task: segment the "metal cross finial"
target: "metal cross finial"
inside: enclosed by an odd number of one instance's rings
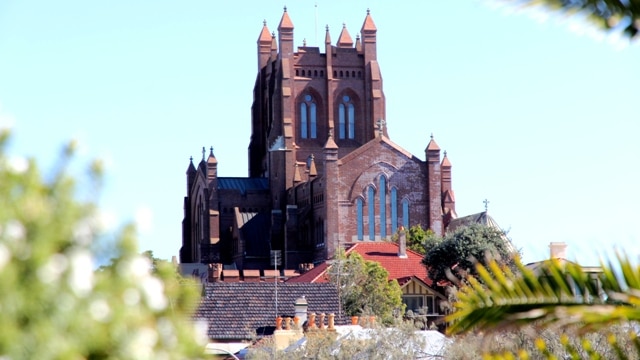
[[[488,210],[488,206],[489,202],[488,199],[484,199],[483,204],[484,202],[485,208],[485,212],[489,211]]]
[[[211,145],[210,150],[210,156],[213,156],[213,148]]]
[[[384,126],[386,123],[385,119],[379,118],[377,122],[379,134],[381,136],[383,133]]]
[[[204,145],[202,148],[202,159],[204,162],[205,158],[205,155],[206,151]]]
[[[448,156],[447,155],[447,151],[445,149],[444,153],[444,157]]]
[[[265,18],[263,21],[263,26],[266,26],[267,24],[267,22]]]
[[[371,9],[367,8],[367,15],[370,15],[370,10]]]
[[[434,138],[434,136],[432,132],[430,135],[430,139],[433,140]]]
[[[346,24],[347,23],[343,22],[343,28],[346,28]]]
[[[190,162],[193,162],[193,158],[194,157],[190,156]]]
[[[304,38],[303,41],[303,46],[306,47],[307,43],[306,42],[306,38]]]
[[[287,12],[287,7],[285,4],[284,8],[284,12]]]

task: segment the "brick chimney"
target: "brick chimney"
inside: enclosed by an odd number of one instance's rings
[[[307,317],[308,303],[304,295],[301,297],[296,299],[294,306],[295,310],[295,316],[300,319],[300,324],[304,324],[305,321],[307,321]]]
[[[549,244],[550,252],[550,258],[552,259],[556,258],[557,259],[566,259],[566,252],[567,244],[563,242],[552,242]]]
[[[398,251],[398,257],[401,258],[407,258],[406,249],[406,232],[403,226],[400,226],[399,230]]]

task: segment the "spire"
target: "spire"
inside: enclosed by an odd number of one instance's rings
[[[294,176],[293,180],[294,184],[298,183],[302,181],[299,169],[299,166],[297,162],[294,165]]]
[[[193,163],[193,158],[194,157],[190,156],[190,162],[187,169],[186,174],[190,174],[196,172],[196,169]]]
[[[329,27],[330,26],[326,25],[326,31],[325,40],[325,44],[331,44],[331,39],[329,31]]]
[[[370,10],[368,8],[367,10],[367,14],[364,22],[362,28],[363,32],[366,31],[377,31],[377,29],[373,20],[370,14]]]
[[[286,6],[284,8],[284,12],[279,25],[278,28],[279,31],[286,30],[293,30],[294,26],[288,14]]]
[[[346,23],[343,23],[343,27],[340,35],[338,40],[337,47],[344,48],[349,48],[353,47],[353,41],[346,27]]]
[[[450,161],[449,160],[447,156],[447,152],[445,151],[444,151],[444,156],[442,160],[441,166],[444,167],[450,167],[452,166]]]
[[[315,157],[312,153],[310,156],[309,175],[310,177],[314,177],[317,176],[317,171],[315,161]]]
[[[430,137],[430,141],[428,144],[426,151],[439,151],[440,149],[440,148],[435,141],[434,138],[433,134],[432,133]]]
[[[362,50],[362,46],[360,38],[360,34],[358,33],[356,36],[355,49],[356,47],[357,52],[361,52]]]
[[[210,150],[210,152],[207,161],[208,164],[217,164],[217,160],[214,155],[213,152],[213,148],[211,145]]]
[[[327,140],[327,141],[325,144],[324,149],[333,149],[337,150],[338,148],[338,147],[333,138],[333,129],[331,129],[329,130],[329,134]]]
[[[270,45],[271,43],[272,38],[271,37],[271,33],[268,28],[266,20],[264,20],[263,23],[263,27],[260,34],[258,41],[259,44],[266,44]]]

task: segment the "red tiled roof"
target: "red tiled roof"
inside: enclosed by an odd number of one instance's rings
[[[398,244],[390,242],[363,242],[355,244],[347,252],[354,251],[362,255],[365,260],[375,261],[379,263],[388,271],[390,280],[400,280],[404,278],[414,276],[422,280],[429,286],[433,283],[428,277],[426,268],[421,262],[423,257],[421,254],[407,249],[406,252],[407,258],[400,258],[398,255]]]
[[[428,276],[425,266],[421,263],[423,256],[416,252],[409,250],[406,251],[407,258],[400,258],[398,255],[398,244],[390,242],[363,242],[354,244],[345,253],[358,252],[365,260],[376,261],[389,272],[389,280],[397,280],[401,285],[414,276],[425,282],[428,286],[432,286],[432,281]],[[324,283],[329,281],[326,275],[328,265],[326,262],[316,266],[311,270],[295,278],[290,279],[286,282],[301,282]]]

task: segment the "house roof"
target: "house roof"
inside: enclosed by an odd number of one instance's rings
[[[454,232],[458,228],[475,224],[480,224],[503,232],[502,238],[504,240],[508,250],[513,253],[517,253],[517,250],[509,238],[504,234],[504,230],[500,227],[493,217],[490,216],[486,210],[479,213],[469,215],[451,220],[447,228],[448,233]]]
[[[260,282],[251,283],[239,282],[232,283],[222,282],[214,282],[205,285],[205,293],[194,316],[195,319],[204,319],[208,321],[208,335],[210,339],[245,340],[272,334],[275,327],[276,310],[275,299],[276,287],[274,283]],[[294,303],[297,298],[304,296],[308,303],[308,312],[336,314],[335,324],[346,324],[346,318],[337,316],[341,313],[337,288],[333,284],[311,283],[277,283],[278,315],[291,317],[295,315]]]
[[[398,282],[402,282],[414,276],[430,286],[433,282],[428,276],[426,268],[422,264],[422,255],[411,250],[406,250],[407,258],[402,258],[398,256],[398,244],[391,242],[359,242],[347,249],[346,253],[356,252],[362,256],[365,260],[376,261],[389,272],[388,276],[389,280],[398,280]],[[323,263],[318,265],[311,270],[297,277],[291,279],[287,282],[303,282],[322,283],[329,282],[326,274],[328,267],[328,263]]]

